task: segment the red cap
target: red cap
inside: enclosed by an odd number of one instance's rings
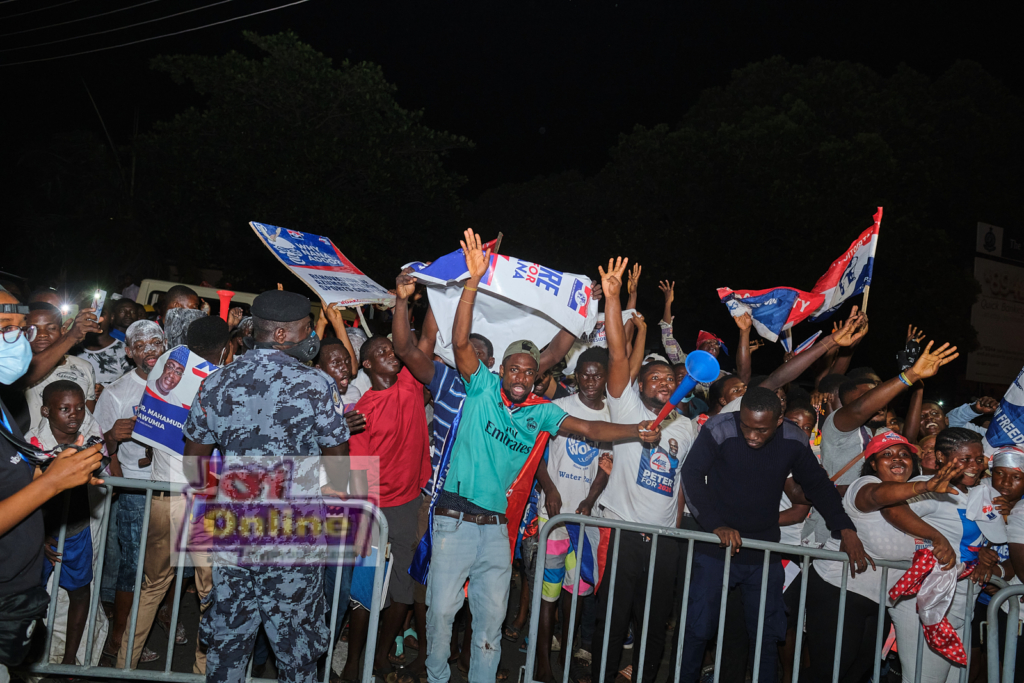
[[[890,447],[899,444],[906,445],[913,454],[918,454],[918,448],[901,435],[891,431],[887,431],[872,438],[866,447],[864,453],[865,459],[885,450]]]

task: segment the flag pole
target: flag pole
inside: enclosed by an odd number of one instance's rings
[[[503,237],[503,233],[499,231],[498,237],[497,235],[495,246],[491,253],[498,254],[500,249]]]
[[[870,256],[872,260],[872,277],[873,275],[873,261],[875,257],[878,242],[880,239],[880,223],[883,211],[883,207],[877,207],[877,211],[875,215],[875,223],[877,227],[876,237],[872,244],[871,254]],[[864,288],[862,301],[861,312],[866,314],[871,286],[869,282]]]

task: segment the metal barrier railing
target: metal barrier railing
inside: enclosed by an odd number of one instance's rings
[[[132,669],[131,664],[139,610],[153,494],[159,491],[186,496],[186,484],[111,477],[106,477],[104,486],[99,487],[105,490],[98,555],[85,630],[86,642],[84,665],[70,665],[50,663],[54,621],[56,616],[62,563],[56,563],[52,575],[52,590],[47,620],[46,646],[43,662],[14,668],[14,670],[46,675],[198,683],[206,679],[200,674],[171,671],[175,646],[174,629],[178,621],[186,551],[179,552],[164,671]],[[99,579],[103,573],[113,493],[115,489],[146,492],[132,606],[127,629],[128,638],[124,668],[93,666],[95,627],[100,600]],[[362,683],[371,683],[385,566],[384,559],[388,536],[387,522],[377,506],[368,501],[346,500],[344,506],[360,508],[369,515],[379,530],[379,549],[374,573],[373,590],[369,613],[368,635],[363,663]],[[339,573],[331,603],[330,636],[323,683],[329,683],[334,646],[338,639],[338,604],[342,583]],[[57,541],[57,553],[64,553],[70,497],[65,493],[63,520]],[[190,525],[187,520],[182,520],[180,549],[188,548]],[[245,680],[271,683],[274,679],[252,678],[252,660],[250,656]]]
[[[677,665],[672,681],[680,683],[680,662],[682,657],[695,542],[720,544],[720,538],[710,533],[571,514],[558,514],[540,528],[533,589],[525,674],[519,678],[529,683],[547,683],[534,680],[542,588],[548,536],[555,527],[563,523],[580,524],[579,538],[583,539],[587,527],[613,528],[615,536],[612,552],[606,563],[604,581],[609,587],[599,673],[595,683],[603,683],[606,673],[611,619],[622,530],[652,535],[648,575],[640,642],[634,645],[640,648],[638,666],[633,673],[632,683],[642,683],[658,541],[662,536],[687,541],[682,600],[677,629],[676,659]],[[766,550],[763,563],[752,681],[758,681],[765,614],[769,563],[772,554],[802,557],[801,572],[807,578],[811,559],[843,562],[832,678],[833,683],[838,682],[849,573],[849,558],[845,553],[743,538],[743,549]],[[889,569],[907,570],[911,563],[875,560],[874,564],[881,570],[877,626],[872,681],[879,681],[884,637],[883,629],[885,618]],[[731,554],[726,551],[725,556],[718,629],[715,647],[714,682],[718,683],[721,669],[731,560]],[[968,663],[960,672],[959,683],[965,683],[970,667],[971,627],[976,596],[974,583],[967,583],[967,612],[961,638],[968,656]],[[568,629],[570,641],[561,645],[568,652],[562,683],[569,682],[572,641],[576,626],[577,604],[583,573],[577,569],[575,586],[571,596]],[[807,584],[805,579],[801,584],[792,683],[798,683],[803,642],[800,636],[804,630]],[[924,644],[923,628],[918,624],[915,681],[921,681]],[[994,576],[990,582],[1001,587],[1007,584]],[[1012,676],[1003,678],[1008,683],[1013,681]],[[999,681],[990,677],[990,683]]]
[[[1007,630],[1002,657],[1002,682],[1014,682],[1017,644],[1020,628],[1020,599],[1009,599],[1019,596],[1024,596],[1024,585],[1010,585],[999,590],[990,600],[986,614],[988,639],[986,646],[988,659],[988,683],[1000,683],[999,622],[998,617],[1003,603],[1007,602],[1008,611],[1007,618]]]

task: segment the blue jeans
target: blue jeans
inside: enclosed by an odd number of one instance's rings
[[[723,584],[724,558],[694,551],[683,652],[680,669],[680,681],[696,681],[699,677],[706,644],[717,637]],[[786,617],[783,599],[784,571],[776,554],[769,565],[763,636],[759,674],[760,681],[777,681],[778,642],[786,640]],[[743,606],[744,619],[749,641],[748,659],[752,667],[756,642],[763,555],[754,565],[733,562],[730,567],[729,591],[739,587]],[[756,553],[744,547],[742,553]]]
[[[120,562],[120,552],[117,528],[117,514],[119,507],[119,497],[115,497],[110,507],[110,518],[107,528],[107,537],[102,569],[102,574],[100,594],[102,603],[114,603]]]
[[[429,683],[448,683],[450,676],[449,658],[453,619],[464,603],[463,586],[469,578],[469,602],[473,620],[473,636],[468,683],[494,683],[500,661],[501,629],[507,609],[511,572],[511,554],[506,525],[479,525],[448,517],[437,516],[434,520],[434,539],[426,594],[428,634],[426,666]]]
[[[146,505],[146,494],[139,494],[121,493],[119,497],[119,504],[116,518],[117,524],[117,535],[120,548],[120,558],[116,586],[116,591],[129,592],[134,592],[141,542],[142,523]]]

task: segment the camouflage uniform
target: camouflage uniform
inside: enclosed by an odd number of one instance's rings
[[[292,463],[288,499],[322,506],[318,481],[321,448],[338,446],[349,438],[338,391],[327,376],[280,351],[255,348],[204,380],[182,433],[196,443],[217,444],[223,456],[224,470],[257,464],[265,469],[284,462]],[[327,552],[323,546],[315,543],[299,549],[296,558],[283,563],[274,547],[214,553],[213,586],[202,621],[200,637],[208,646],[207,682],[243,681],[257,632],[262,622],[277,657],[280,681],[315,682],[317,661],[326,651],[330,635],[325,618],[326,603],[323,592],[322,564]]]

